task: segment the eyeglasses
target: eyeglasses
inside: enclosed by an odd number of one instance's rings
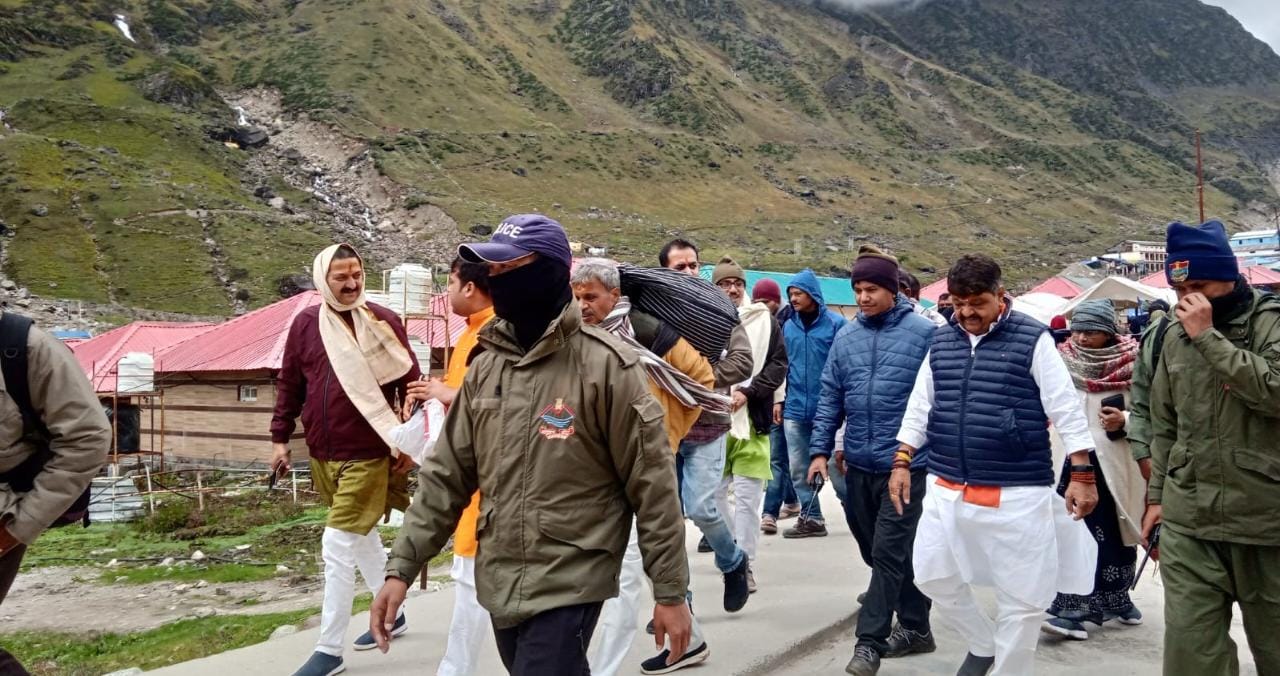
[[[745,282],[737,279],[726,279],[721,281],[716,285],[723,289],[729,289],[736,288],[745,289]]]

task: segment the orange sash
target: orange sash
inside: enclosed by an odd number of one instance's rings
[[[954,491],[963,491],[963,498],[964,502],[982,507],[999,508],[1001,489],[997,486],[978,486],[955,483],[938,476],[935,484]]]

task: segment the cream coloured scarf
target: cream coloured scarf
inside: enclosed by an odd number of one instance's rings
[[[757,302],[739,306],[738,311],[741,322],[748,336],[753,358],[752,379],[757,376],[766,364],[772,329],[770,321],[771,313],[763,303]],[[744,440],[750,439],[753,431],[748,405],[744,405],[731,414],[731,424],[730,435],[737,439]],[[735,387],[745,386],[751,383],[751,378]]]
[[[330,288],[327,279],[330,266],[340,245],[331,245],[318,254],[313,263],[313,283],[324,299],[319,311],[319,329],[326,353],[339,382],[347,396],[371,426],[391,449],[393,458],[400,452],[390,437],[390,430],[401,422],[383,395],[381,386],[403,377],[412,367],[412,360],[406,347],[401,343],[392,327],[380,319],[368,308],[362,285],[360,296],[350,305],[341,304]],[[352,325],[348,326],[341,316],[342,311],[351,313]]]

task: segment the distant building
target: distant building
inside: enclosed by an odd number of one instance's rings
[[[1101,257],[1105,260],[1118,263],[1129,271],[1140,275],[1144,275],[1163,270],[1167,256],[1165,242],[1154,241],[1126,240],[1108,250],[1108,254]]]
[[[1280,264],[1280,232],[1276,229],[1263,229],[1243,232],[1233,235],[1230,239],[1230,245],[1243,266]]]

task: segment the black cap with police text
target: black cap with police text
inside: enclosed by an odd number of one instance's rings
[[[558,262],[567,267],[572,267],[572,257],[566,233],[562,225],[553,219],[539,214],[524,214],[510,216],[498,225],[488,242],[459,245],[458,254],[462,259],[475,263],[505,263],[535,253]]]

